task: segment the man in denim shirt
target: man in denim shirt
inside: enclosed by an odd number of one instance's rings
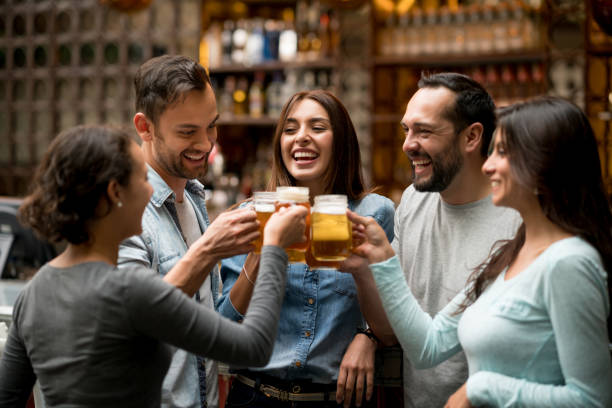
[[[258,235],[256,216],[252,210],[244,209],[223,213],[210,226],[206,210],[203,185],[195,179],[206,174],[208,157],[217,137],[215,124],[218,118],[216,102],[209,78],[203,67],[188,58],[180,56],[161,56],[147,61],[140,67],[135,79],[136,101],[136,113],[133,120],[136,130],[143,142],[142,147],[149,169],[147,177],[155,190],[143,215],[141,235],[132,237],[122,243],[119,253],[119,266],[140,264],[158,271],[166,280],[213,309],[220,282],[216,265],[221,259],[252,250],[251,243]],[[216,408],[218,404],[218,380],[216,363],[187,353],[177,349],[162,387],[162,407],[205,407]],[[204,254],[205,262],[194,262]]]

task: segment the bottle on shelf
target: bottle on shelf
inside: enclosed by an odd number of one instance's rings
[[[254,80],[251,84],[249,90],[248,97],[249,109],[249,113],[251,117],[259,118],[263,115],[265,103],[263,90],[264,74],[261,70],[254,73]]]
[[[268,85],[266,89],[265,95],[266,109],[267,114],[271,117],[277,117],[280,115],[282,107],[285,101],[283,99],[283,85],[282,76],[280,72],[274,72],[272,81]]]
[[[264,25],[265,30],[264,35],[263,60],[268,61],[275,61],[279,59],[279,55],[278,53],[279,49],[280,29],[280,23],[271,19],[267,19]]]
[[[245,59],[244,63],[247,65],[254,65],[262,63],[264,58],[264,42],[263,23],[261,19],[256,19],[250,23],[250,31],[246,42],[245,51]]]
[[[294,15],[292,9],[286,9],[283,11],[284,27],[280,34],[278,48],[278,55],[280,60],[286,62],[295,60],[297,53],[298,39],[294,24]]]
[[[231,64],[232,58],[232,41],[234,26],[234,22],[230,20],[226,20],[223,24],[223,30],[221,34],[222,59],[222,64],[227,65]]]
[[[236,24],[236,28],[232,34],[232,42],[231,61],[236,64],[240,64],[244,63],[245,59],[245,49],[248,38],[247,25],[246,20],[240,19]]]
[[[219,107],[220,117],[225,119],[233,114],[233,94],[236,88],[236,78],[230,75],[225,78],[224,85],[221,94],[219,98]]]
[[[232,94],[233,100],[233,115],[248,115],[248,102],[247,98],[248,86],[248,81],[246,77],[242,76],[237,80],[236,88]]]

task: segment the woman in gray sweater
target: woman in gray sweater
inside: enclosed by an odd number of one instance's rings
[[[52,142],[37,172],[31,194],[26,198],[20,212],[23,221],[49,240],[69,242],[65,251],[40,269],[20,295],[14,307],[13,320],[0,365],[0,407],[23,407],[37,378],[47,407],[159,407],[161,384],[169,365],[174,346],[233,365],[262,366],[266,364],[272,351],[285,284],[287,258],[282,248],[303,239],[306,210],[298,206],[274,215],[266,225],[260,272],[248,313],[241,324],[233,322],[202,306],[149,270],[142,268],[120,269],[116,268],[118,247],[122,240],[141,231],[141,215],[153,190],[147,181],[147,168],[140,149],[124,132],[103,127],[77,127],[61,134]],[[185,279],[205,279],[195,262]],[[199,248],[197,240],[189,250],[197,253]]]

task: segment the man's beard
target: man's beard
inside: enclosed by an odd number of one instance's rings
[[[463,166],[463,160],[458,145],[458,138],[444,151],[433,157],[426,155],[431,161],[432,171],[431,176],[427,179],[420,182],[416,177],[413,182],[415,189],[422,192],[440,192],[445,190],[451,183],[456,175]],[[413,175],[414,173],[414,163],[413,166]]]
[[[169,174],[175,177],[189,180],[202,178],[206,175],[208,168],[208,159],[210,152],[206,153],[204,159],[204,165],[194,169],[187,168],[183,163],[182,158],[185,151],[183,151],[177,155],[172,155],[164,142],[164,136],[159,134],[154,139],[156,157],[155,157],[159,165]]]

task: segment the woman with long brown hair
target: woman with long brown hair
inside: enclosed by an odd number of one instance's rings
[[[351,275],[343,273],[328,265],[324,267],[316,266],[310,258],[307,263],[291,263],[288,268],[288,283],[274,350],[269,364],[261,369],[252,368],[240,371],[229,394],[227,406],[256,407],[336,407],[338,398],[346,407],[351,403],[352,391],[355,386],[357,404],[361,404],[363,391],[367,389],[366,399],[372,394],[373,378],[373,359],[376,344],[364,334],[357,335],[358,331],[366,329],[366,323],[361,313],[355,283]],[[280,115],[273,141],[273,162],[272,175],[268,188],[273,191],[280,186],[300,186],[309,188],[310,199],[322,194],[346,194],[349,208],[362,215],[374,217],[384,230],[387,237],[392,240],[394,207],[390,200],[379,195],[368,193],[363,182],[359,146],[356,133],[348,113],[340,101],[328,91],[314,90],[295,94],[287,101]],[[257,256],[252,253],[247,256],[239,256],[224,260],[222,264],[223,296],[218,300],[219,313],[239,321],[249,303],[253,284],[257,276]],[[347,347],[351,350],[352,359],[362,358],[367,369],[344,368],[351,364],[341,364]],[[343,397],[336,395],[337,387],[347,391]],[[275,389],[274,394],[265,390]]]
[[[469,379],[447,402],[447,407],[493,406],[548,407],[612,407],[612,368],[609,349],[610,280],[607,271],[612,271],[612,215],[602,179],[596,139],[586,116],[577,106],[558,98],[542,98],[511,106],[501,111],[491,153],[481,170],[490,178],[494,205],[512,207],[520,212],[523,222],[514,238],[494,246],[488,260],[475,270],[466,288],[433,318],[422,311],[406,284],[399,263],[384,235],[374,222],[353,214],[349,216],[356,225],[355,236],[366,240],[356,251],[368,259],[386,312],[403,349],[417,367],[432,367],[463,349],[468,360]]]
[[[270,219],[266,226],[261,261],[261,271],[248,314],[241,325],[222,317],[191,299],[178,289],[165,282],[154,272],[143,267],[117,268],[118,248],[122,240],[141,231],[141,217],[152,193],[142,150],[123,131],[102,127],[76,127],[62,133],[54,139],[41,163],[33,183],[33,189],[20,209],[23,221],[51,241],[67,241],[67,247],[61,254],[42,267],[19,295],[14,308],[13,320],[0,365],[0,407],[23,407],[37,378],[47,407],[160,407],[162,382],[175,347],[230,363],[265,365],[272,350],[284,288],[287,257],[282,248],[303,238],[306,210],[296,207]],[[188,280],[193,279],[201,285],[206,275],[202,269],[202,247],[204,240],[200,239],[189,248],[190,260],[179,276]]]

